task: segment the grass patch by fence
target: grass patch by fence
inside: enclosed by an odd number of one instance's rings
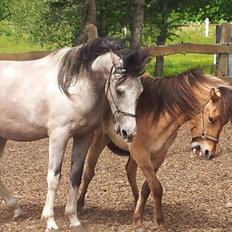
[[[30,51],[34,51],[45,50],[39,45],[34,43],[29,39],[28,35],[24,34],[18,34],[15,29],[14,26],[7,23],[1,22],[0,25],[0,53],[17,53]]]
[[[205,73],[214,73],[213,59],[213,55],[201,54],[191,54],[178,54],[167,56],[165,56],[164,61],[164,75],[170,75],[179,73],[191,68],[202,68]],[[168,45],[173,44],[184,42],[204,44],[215,44],[216,25],[211,25],[209,31],[209,36],[205,38],[204,29],[204,25],[196,24],[198,25],[191,25],[180,28],[176,33],[179,37],[176,37],[172,40],[168,40],[167,43]],[[152,74],[154,69],[155,58],[148,66],[148,72]]]

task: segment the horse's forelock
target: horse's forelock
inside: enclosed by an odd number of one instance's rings
[[[125,71],[125,75],[130,75],[134,77],[136,77],[140,76],[142,72],[143,72],[146,65],[149,61],[151,56],[150,57],[150,53],[146,50],[138,49],[125,49],[123,50],[118,52],[117,54],[122,57]]]

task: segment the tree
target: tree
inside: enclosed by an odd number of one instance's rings
[[[134,0],[133,15],[132,22],[131,43],[131,47],[135,48],[140,47],[140,43],[142,30],[143,21],[144,13],[144,8],[145,0]]]
[[[146,26],[151,27],[155,27],[155,33],[154,32],[151,34],[155,34],[155,42],[158,45],[165,45],[167,40],[173,38],[175,34],[176,29],[184,24],[189,23],[190,20],[197,16],[200,11],[201,7],[205,7],[209,5],[209,1],[203,0],[192,0],[191,3],[187,0],[147,0],[147,3],[145,11],[146,13],[146,19],[145,17]],[[156,62],[154,70],[154,76],[162,76],[163,72],[164,59],[163,55],[156,58]],[[196,10],[197,7],[200,10]]]
[[[76,33],[73,44],[74,45],[80,44],[86,42],[88,39],[88,35],[93,35],[95,32],[95,36],[97,37],[96,18],[96,5],[95,0],[83,0],[82,16],[81,21],[80,30],[79,32],[81,33]],[[89,31],[90,33],[90,34],[88,33]]]
[[[11,2],[11,0],[1,0],[0,9],[0,21],[2,21],[6,19],[10,16],[11,16],[10,6]]]
[[[10,19],[16,24],[20,34],[21,33],[25,33],[29,35],[32,40],[48,48],[48,49],[52,49],[67,46],[71,46],[73,41],[74,35],[76,32],[80,30],[81,6],[80,1],[68,0],[26,0],[13,1],[11,8],[14,13]]]

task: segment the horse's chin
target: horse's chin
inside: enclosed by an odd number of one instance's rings
[[[133,141],[133,137],[127,138],[129,137],[124,137],[123,135],[123,138],[124,142],[129,143],[131,143]]]
[[[115,123],[114,128],[115,133],[118,134],[119,134],[120,130],[120,125],[117,123]]]

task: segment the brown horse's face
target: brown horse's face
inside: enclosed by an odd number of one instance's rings
[[[191,130],[192,136],[191,148],[195,154],[198,154],[208,160],[215,156],[219,135],[222,129],[226,122],[222,120],[221,103],[221,95],[219,90],[215,91],[215,89],[211,89],[209,99],[206,103],[202,108],[200,113],[194,117],[191,121],[192,126]]]

